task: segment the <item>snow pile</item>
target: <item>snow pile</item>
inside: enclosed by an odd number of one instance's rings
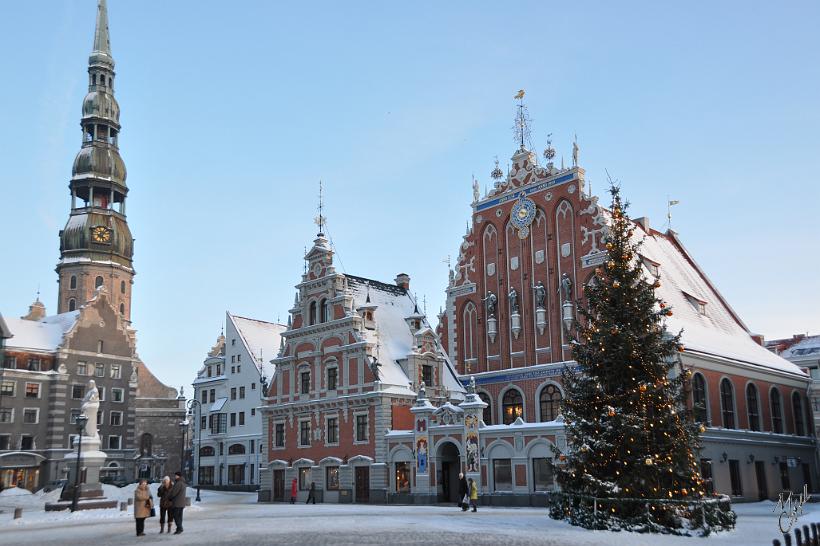
[[[19,487],[8,488],[0,491],[0,497],[3,498],[8,497],[27,496],[31,496],[32,494],[31,492],[23,488]]]

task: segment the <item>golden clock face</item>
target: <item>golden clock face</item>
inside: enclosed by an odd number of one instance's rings
[[[91,233],[93,241],[99,243],[109,243],[111,239],[111,231],[107,227],[103,226],[96,226],[92,228]]]

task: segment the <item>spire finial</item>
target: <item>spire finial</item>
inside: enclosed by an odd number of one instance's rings
[[[319,182],[319,188],[318,205],[317,209],[318,211],[318,215],[315,219],[315,223],[318,225],[319,230],[318,235],[323,236],[324,235],[323,231],[324,231],[325,218],[323,215],[323,185],[321,179]]]
[[[91,61],[101,61],[113,65],[113,59],[111,54],[107,8],[106,0],[99,0],[98,5],[95,30],[94,40],[91,57]]]
[[[523,102],[523,100],[525,93],[524,89],[520,89],[514,97],[518,101],[516,118],[514,128],[516,142],[520,145],[520,150],[525,150],[525,141],[529,140],[530,134],[529,122],[530,122],[527,109]]]

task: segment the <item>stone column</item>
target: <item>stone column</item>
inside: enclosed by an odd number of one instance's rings
[[[426,397],[426,390],[423,381],[419,388],[416,403],[410,410],[414,415],[414,448],[416,475],[416,482],[413,491],[414,502],[421,504],[435,502],[436,496],[435,487],[431,486],[430,449],[431,451],[429,432],[431,418],[436,408],[432,405]]]

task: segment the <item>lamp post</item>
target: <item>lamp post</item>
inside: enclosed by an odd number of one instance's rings
[[[71,512],[77,511],[78,503],[79,483],[80,473],[81,447],[83,434],[88,418],[85,414],[81,414],[76,418],[75,423],[78,433],[78,439],[77,460],[76,465],[74,487],[72,504],[71,508]]]
[[[193,398],[186,403],[190,414],[193,410],[193,407],[196,406],[196,412],[194,415],[194,429],[196,433],[196,440],[195,444],[192,448],[193,466],[192,471],[193,475],[192,476],[193,480],[196,485],[197,494],[196,497],[196,502],[201,502],[200,491],[200,487],[198,479],[199,459],[199,453],[201,438],[201,427],[200,423],[201,405],[200,400]]]
[[[180,461],[180,472],[184,473],[185,451],[185,441],[187,430],[189,423],[187,418],[179,423],[181,438]]]

